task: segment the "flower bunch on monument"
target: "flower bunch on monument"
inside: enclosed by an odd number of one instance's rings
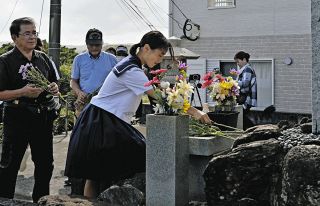
[[[176,77],[173,85],[168,82],[162,80],[168,70],[166,69],[160,69],[149,72],[154,75],[153,79],[146,83],[145,86],[150,86],[151,84],[154,88],[154,95],[155,101],[154,99],[155,104],[154,108],[155,114],[175,115],[180,114],[186,113],[190,107],[190,100],[189,102],[190,97],[193,92],[193,87],[186,80],[186,70],[187,66],[181,62],[178,67],[179,73]]]
[[[207,88],[209,91],[209,95],[216,104],[216,105],[221,107],[228,106],[234,107],[236,104],[236,98],[239,94],[239,87],[237,81],[235,80],[230,76],[223,76],[216,71],[213,71],[206,73],[204,77],[203,78],[204,82],[202,84],[202,88]],[[232,74],[236,72],[237,71],[233,71],[233,70],[229,72]]]

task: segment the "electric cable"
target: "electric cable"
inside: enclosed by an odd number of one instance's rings
[[[40,17],[39,26],[38,34],[40,34],[41,26],[42,20],[43,10],[44,4],[44,0],[42,0],[42,4],[41,13]]]
[[[1,29],[0,34],[3,32],[11,18],[13,14],[15,9],[16,9],[17,4],[19,0],[16,0],[15,4],[10,14],[8,19],[5,24],[3,28]]]

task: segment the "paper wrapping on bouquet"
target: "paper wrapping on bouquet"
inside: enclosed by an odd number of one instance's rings
[[[217,123],[222,124],[233,127],[237,127],[237,124],[239,112],[237,111],[217,111],[215,112],[209,112],[207,113],[210,119]],[[231,130],[229,129],[221,126],[217,126],[222,130]]]

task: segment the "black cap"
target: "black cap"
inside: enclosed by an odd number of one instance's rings
[[[86,44],[103,44],[102,33],[100,30],[94,28],[92,29],[91,29],[87,32],[86,37]]]
[[[128,55],[128,51],[127,47],[123,45],[119,45],[116,49],[116,54],[119,56],[127,56]]]

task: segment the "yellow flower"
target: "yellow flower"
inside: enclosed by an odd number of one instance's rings
[[[188,84],[186,80],[180,80],[178,84],[177,82],[177,87],[181,94],[185,95],[189,97],[192,92],[193,94],[193,85],[192,87],[189,83]]]
[[[187,113],[187,112],[189,109],[191,105],[190,104],[188,100],[186,99],[184,100],[183,109],[183,113]]]

